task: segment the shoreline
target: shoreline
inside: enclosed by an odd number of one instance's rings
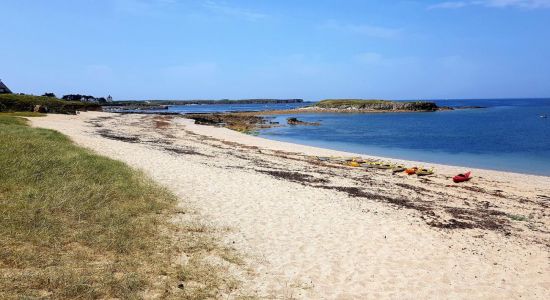
[[[255,136],[243,133],[223,127],[208,125],[195,124],[193,119],[184,118],[177,120],[196,133],[210,136],[216,138],[224,138],[251,146],[259,146],[273,150],[282,150],[290,148],[295,148],[297,152],[301,152],[307,155],[316,156],[332,156],[355,157],[361,157],[379,160],[390,161],[398,164],[417,165],[426,165],[435,167],[439,170],[443,170],[450,173],[455,172],[463,172],[467,169],[479,174],[490,173],[494,176],[498,173],[503,173],[506,177],[511,178],[517,176],[527,176],[535,178],[545,178],[550,185],[550,176],[509,171],[471,167],[437,163],[408,159],[404,159],[353,152],[313,146],[309,145],[271,139],[259,136]]]
[[[315,156],[356,156],[352,153],[270,140],[243,134],[224,128],[196,125],[192,120],[173,116],[99,113],[89,112],[74,116],[54,115],[32,119],[33,125],[57,130],[67,135],[77,143],[101,154],[123,161],[147,174],[177,195],[181,204],[195,209],[207,224],[224,229],[219,235],[225,245],[243,255],[242,265],[226,270],[241,279],[244,287],[231,296],[250,295],[260,298],[296,298],[300,299],[349,298],[449,297],[454,298],[540,298],[549,292],[546,268],[550,243],[550,217],[547,212],[550,201],[550,178],[486,170],[479,170],[476,177],[462,184],[453,184],[449,177],[457,167],[443,165],[434,176],[420,177],[392,173],[384,170],[355,168],[318,161]],[[176,258],[185,265],[186,259]]]
[[[424,166],[442,166],[465,170],[480,170],[498,172],[513,174],[521,176],[522,175],[527,175],[543,177],[550,177],[550,174],[544,174],[525,171],[516,171],[512,169],[498,168],[493,168],[485,166],[476,166],[470,165],[470,166],[452,163],[440,162],[419,159],[415,159],[414,156],[421,153],[432,153],[421,150],[413,150],[398,148],[396,148],[400,156],[402,152],[402,157],[396,156],[392,154],[370,154],[368,149],[363,152],[343,149],[337,149],[337,147],[333,147],[322,145],[307,144],[296,141],[270,138],[266,135],[260,133],[257,137],[265,138],[265,139],[318,148],[343,152],[344,153],[350,153],[350,156],[376,157],[381,160],[392,163],[397,162],[401,164],[406,163],[411,165]],[[438,152],[434,152],[434,155],[447,154],[447,155],[452,153],[442,151]],[[385,151],[382,148],[381,151]],[[459,157],[461,154],[457,154]]]

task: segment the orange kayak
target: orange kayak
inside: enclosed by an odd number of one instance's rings
[[[416,173],[418,169],[418,167],[411,167],[413,168],[409,168],[405,170],[405,173],[409,175],[411,175],[416,174]]]

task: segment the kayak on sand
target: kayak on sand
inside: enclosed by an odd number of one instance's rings
[[[453,181],[456,183],[464,182],[469,180],[473,177],[471,177],[471,172],[467,172],[463,174],[459,174],[453,177]]]

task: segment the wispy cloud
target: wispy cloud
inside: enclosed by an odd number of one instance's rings
[[[432,5],[427,8],[430,9],[452,9],[461,8],[470,5],[470,3],[469,2],[459,1],[451,1],[449,2],[443,2]]]
[[[550,0],[474,0],[470,1],[449,1],[437,3],[432,5],[428,6],[428,9],[456,9],[465,7],[470,6],[480,6],[496,8],[506,8],[511,7],[527,9],[550,8]]]
[[[402,31],[401,29],[370,25],[368,24],[342,24],[332,20],[325,23],[322,27],[328,29],[344,31],[353,33],[360,34],[372,37],[388,39],[397,37],[401,35]]]
[[[210,1],[205,1],[203,4],[204,7],[212,11],[217,13],[226,15],[240,18],[252,21],[263,19],[268,16],[265,14],[250,10],[250,9],[232,6],[229,5],[224,2]]]
[[[177,0],[114,0],[113,3],[115,11],[126,14],[133,15],[149,15],[158,10],[177,3]]]

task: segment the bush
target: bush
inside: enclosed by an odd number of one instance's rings
[[[90,110],[101,110],[101,106],[96,103],[86,103],[74,101],[64,101],[50,97],[25,95],[5,94],[0,96],[0,112],[26,112],[33,111],[36,105],[39,105],[46,108],[47,112],[69,114],[74,114],[77,110],[81,110],[85,111]]]

